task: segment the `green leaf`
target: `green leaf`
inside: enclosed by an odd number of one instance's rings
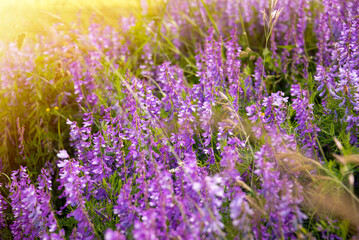
[[[289,51],[295,48],[297,46],[293,45],[277,45],[277,47],[283,49],[287,49]]]

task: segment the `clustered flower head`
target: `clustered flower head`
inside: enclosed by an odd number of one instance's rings
[[[321,130],[314,124],[313,109],[313,104],[309,104],[309,96],[308,91],[302,90],[301,89],[299,84],[293,85],[290,91],[293,98],[293,102],[292,106],[296,113],[295,120],[296,118],[298,126],[294,129],[298,132],[299,137],[302,138],[300,142],[302,143],[302,147],[309,150],[309,156],[313,157],[313,150],[317,149],[317,132]]]
[[[9,197],[11,201],[11,205],[14,211],[14,217],[15,219],[13,223],[10,227],[12,233],[16,239],[32,239],[36,238],[51,239],[64,239],[64,230],[59,228],[55,217],[55,213],[51,206],[51,195],[50,193],[52,184],[51,183],[50,175],[48,170],[42,169],[41,174],[38,179],[38,186],[36,187],[31,183],[26,168],[22,167],[18,171],[14,172],[11,177],[12,182],[8,189],[12,192]]]

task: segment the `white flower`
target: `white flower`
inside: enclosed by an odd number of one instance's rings
[[[69,157],[69,156],[66,150],[60,150],[58,154],[57,153],[57,157],[61,158],[62,159],[70,158]]]

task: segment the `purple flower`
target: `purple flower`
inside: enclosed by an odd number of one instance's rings
[[[77,228],[75,228],[72,234],[80,238],[84,238],[93,239],[95,231],[87,211],[86,211],[84,195],[89,179],[88,172],[84,171],[84,176],[80,177],[81,167],[78,162],[72,159],[68,160],[65,160],[61,161],[57,164],[60,170],[59,174],[60,178],[59,180],[60,184],[59,189],[63,188],[63,192],[60,197],[66,197],[66,204],[61,208],[63,209],[70,205],[75,208],[73,211],[68,214],[68,217],[74,217],[78,222]]]
[[[107,240],[125,240],[126,238],[125,236],[118,231],[115,230],[115,231],[111,229],[107,229],[105,233],[104,239]]]
[[[267,96],[267,90],[265,84],[265,83],[263,80],[266,76],[263,62],[262,58],[259,57],[256,62],[255,64],[254,77],[255,83],[254,81],[253,92],[257,93],[256,94],[255,96],[257,99],[261,99],[262,95],[263,92],[265,96],[266,94]]]
[[[39,185],[37,189],[35,187],[30,181],[29,177],[26,172],[26,168],[21,167],[20,170],[12,172],[12,182],[9,187],[12,192],[10,196],[11,201],[11,205],[13,209],[15,220],[10,226],[11,231],[15,238],[15,239],[30,238],[30,239],[37,238],[42,238],[46,239],[50,234],[58,239],[64,239],[64,230],[58,228],[57,221],[55,217],[55,214],[51,207],[51,195],[50,197],[51,182],[48,171],[42,168],[42,173],[39,177]]]
[[[14,236],[14,239],[22,239],[29,236],[34,238],[38,237],[38,232],[36,232],[32,223],[30,216],[31,212],[35,213],[36,211],[35,207],[37,200],[35,194],[35,190],[33,185],[30,185],[30,181],[29,177],[27,173],[27,169],[21,166],[19,170],[15,171],[11,175],[11,179],[12,181],[9,187],[10,193],[9,199],[11,200],[11,207],[12,207],[15,220],[13,222],[10,226],[11,231]],[[28,203],[24,201],[26,195]]]
[[[295,191],[300,191],[300,189],[296,189],[298,186],[285,176],[282,176],[279,171],[273,152],[269,145],[265,145],[256,153],[255,158],[256,168],[255,173],[261,177],[261,189],[258,191],[265,200],[265,208],[269,217],[267,222],[262,225],[263,229],[255,229],[255,235],[261,235],[260,231],[275,238],[282,236],[289,238],[299,229],[303,220],[306,219],[306,215],[301,211],[299,205],[302,201],[301,195],[296,194]]]
[[[114,214],[118,215],[119,219],[119,223],[115,226],[122,231],[122,233],[126,232],[134,223],[135,219],[137,219],[136,212],[136,208],[133,206],[131,194],[131,187],[132,181],[127,181],[129,182],[125,183],[118,197],[117,203],[118,204],[114,206]]]
[[[231,202],[230,205],[230,216],[233,222],[233,225],[238,229],[239,229],[243,238],[248,237],[250,236],[252,231],[251,226],[251,216],[254,212],[253,211],[248,204],[248,203],[245,198],[246,198],[246,194],[241,191],[237,193],[237,194]]]
[[[306,154],[310,157],[314,157],[314,152],[317,148],[316,137],[317,139],[317,132],[321,130],[314,124],[313,108],[313,104],[309,104],[309,95],[307,91],[301,89],[299,84],[297,85],[293,85],[290,91],[293,98],[293,102],[292,106],[296,113],[295,119],[297,120],[298,126],[294,129],[298,132],[299,137],[302,141],[301,144],[303,148],[307,150]]]

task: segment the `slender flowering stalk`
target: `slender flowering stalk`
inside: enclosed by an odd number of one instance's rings
[[[36,191],[38,196],[38,202],[37,209],[41,211],[40,216],[42,222],[40,226],[39,233],[39,237],[43,239],[65,239],[65,234],[64,230],[60,228],[56,219],[54,210],[52,209],[51,202],[51,198],[52,182],[50,176],[50,172],[44,168],[41,170],[41,174],[38,178],[38,186]],[[32,217],[35,222],[36,215]],[[37,225],[39,223],[34,223]]]
[[[248,237],[250,238],[253,237],[251,227],[251,216],[254,212],[253,211],[248,204],[248,203],[245,198],[246,196],[245,192],[239,191],[233,199],[230,204],[230,216],[233,222],[233,225],[240,230],[241,237],[245,238]]]
[[[67,217],[74,217],[77,222],[78,220],[77,228],[75,228],[72,234],[74,238],[79,239],[87,238],[88,239],[94,239],[96,234],[94,227],[86,210],[84,195],[87,184],[89,180],[88,172],[83,172],[84,176],[79,176],[81,172],[81,167],[78,162],[72,159],[66,159],[61,161],[57,164],[60,169],[60,174],[59,172],[60,179],[58,180],[60,183],[59,189],[63,189],[64,191],[60,197],[66,197],[66,204],[61,208],[63,209],[69,206],[75,207],[77,208],[67,215]]]
[[[297,85],[293,85],[290,91],[293,98],[293,102],[292,107],[296,111],[296,115],[295,119],[297,120],[298,125],[295,129],[297,132],[301,140],[300,143],[304,149],[308,149],[307,153],[308,157],[314,157],[314,153],[317,148],[317,142],[316,144],[317,136],[317,132],[321,130],[313,123],[314,119],[313,114],[313,104],[309,104],[309,95],[307,91],[301,89],[299,84]]]
[[[266,224],[263,225],[263,228],[259,229],[254,233],[256,238],[267,237],[281,237],[288,238],[292,237],[294,232],[298,230],[306,216],[300,209],[299,205],[302,201],[301,197],[296,195],[296,185],[289,179],[284,176],[281,176],[275,161],[273,161],[274,155],[271,148],[267,145],[264,145],[256,155],[256,168],[255,173],[262,176],[261,181],[261,188],[259,192],[265,200],[264,208],[266,209],[268,216]]]
[[[34,238],[38,236],[38,234],[35,230],[31,222],[30,215],[34,205],[34,200],[36,205],[35,189],[33,185],[30,185],[30,180],[25,168],[22,167],[18,170],[13,172],[11,176],[12,181],[9,187],[11,193],[9,197],[11,201],[11,207],[12,207],[15,220],[13,222],[10,226],[11,231],[15,239]],[[23,200],[26,195],[27,194],[28,199],[26,200],[31,200],[31,203],[24,202]],[[26,206],[30,203],[29,207]]]

